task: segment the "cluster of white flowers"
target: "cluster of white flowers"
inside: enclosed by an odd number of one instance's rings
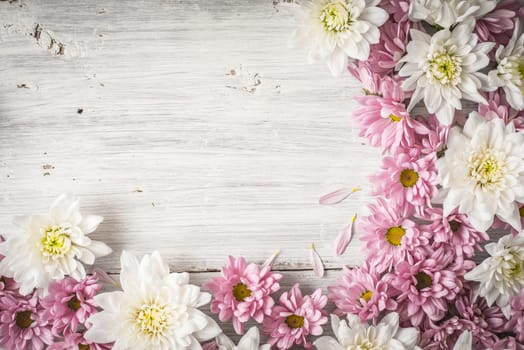
[[[478,283],[477,294],[485,298],[489,306],[497,304],[509,319],[511,299],[524,289],[524,235],[522,224],[524,217],[524,140],[522,129],[522,112],[524,108],[524,26],[517,15],[503,33],[511,39],[492,43],[501,31],[494,30],[489,36],[481,28],[495,22],[497,16],[507,18],[511,12],[496,0],[413,0],[395,4],[384,2],[389,14],[377,7],[378,0],[308,0],[303,8],[302,26],[297,30],[297,36],[308,45],[310,61],[326,61],[333,75],[340,75],[348,65],[348,60],[364,62],[351,62],[351,71],[359,80],[368,82],[387,77],[400,81],[407,97],[400,102],[406,103],[408,113],[421,104],[429,114],[434,114],[440,123],[450,127],[445,153],[436,160],[440,193],[433,201],[442,203],[444,217],[454,213],[465,214],[476,231],[487,232],[497,220],[509,224],[515,235],[503,236],[497,243],[490,243],[485,247],[490,256],[464,277]],[[334,318],[333,327],[338,339],[324,337],[315,342],[318,348],[327,350],[373,348],[412,349],[414,344],[404,344],[401,330],[398,340],[393,332],[384,338],[374,335],[373,326],[363,325],[349,317],[349,325]],[[494,90],[497,97],[493,102],[500,107],[502,116],[490,117],[472,111],[468,116],[459,114],[466,100],[494,108],[487,99]],[[472,333],[464,332],[456,343],[455,350],[472,348]],[[384,318],[379,326],[386,328],[399,325],[390,314]],[[376,90],[380,98],[386,95],[383,90]],[[398,122],[385,112],[385,118]],[[513,116],[520,118],[518,122],[512,121]]]

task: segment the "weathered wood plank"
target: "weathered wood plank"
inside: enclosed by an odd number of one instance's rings
[[[141,255],[157,248],[176,270],[202,271],[219,269],[227,254],[242,255],[260,263],[277,249],[283,250],[276,269],[309,269],[309,243],[314,242],[329,269],[360,262],[362,258],[358,236],[343,259],[333,257],[333,240],[339,229],[369,201],[367,176],[378,169],[379,153],[363,143],[350,126],[350,114],[355,105],[350,98],[360,89],[352,78],[333,79],[322,65],[307,66],[304,51],[289,46],[289,36],[294,26],[290,12],[267,1],[119,1],[111,2],[50,0],[0,4],[0,131],[0,190],[0,222],[6,231],[12,215],[44,211],[49,202],[61,192],[73,192],[82,197],[85,210],[106,217],[95,237],[109,243],[116,252],[98,263],[106,269],[117,272],[119,251],[130,248]],[[319,207],[318,196],[342,186],[361,186],[365,189],[338,207]],[[65,46],[61,55],[46,46],[52,38]],[[41,33],[39,41],[34,37],[37,24]]]

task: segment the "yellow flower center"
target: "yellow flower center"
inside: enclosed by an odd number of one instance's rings
[[[367,303],[372,298],[373,294],[371,291],[367,290],[365,291],[361,294],[360,299],[362,299],[366,301]]]
[[[351,14],[348,7],[347,3],[344,1],[330,1],[323,7],[319,17],[320,20],[326,30],[332,32],[341,32],[346,30],[350,27],[351,23]]]
[[[521,218],[524,218],[524,204],[523,206],[519,208],[519,213]]]
[[[390,120],[392,120],[394,122],[400,122],[402,118],[398,116],[397,116],[394,114],[390,114],[389,116]]]
[[[521,277],[524,271],[524,261],[517,261],[511,270],[511,276],[514,278],[516,278]]]
[[[75,296],[77,295],[73,295],[71,299],[67,302],[67,305],[71,310],[76,311],[80,309],[81,308],[81,304],[80,300]]]
[[[236,300],[240,302],[244,301],[247,297],[251,296],[251,291],[245,284],[241,283],[237,283],[237,284],[233,286],[232,293]]]
[[[290,328],[295,329],[303,327],[304,323],[304,317],[293,314],[293,315],[288,316],[285,321],[285,322]]]
[[[415,276],[417,283],[415,287],[419,291],[432,285],[432,280],[430,276],[424,272],[418,272]]]
[[[517,69],[520,76],[520,80],[523,81],[524,81],[524,62],[522,62],[518,64],[518,68]]]
[[[496,157],[495,157],[490,149],[486,149],[475,153],[469,158],[469,175],[478,185],[482,187],[498,183],[503,178],[503,168]]]
[[[400,226],[396,226],[398,227],[392,227],[387,230],[386,234],[386,238],[389,243],[394,246],[399,246],[401,245],[401,241],[406,232],[405,229]]]
[[[89,345],[83,344],[79,344],[78,346],[79,350],[88,350],[90,349]]]
[[[34,320],[31,319],[31,311],[28,310],[26,311],[17,312],[15,316],[15,322],[18,327],[22,329],[26,329],[30,327]]]
[[[401,173],[399,179],[404,188],[411,187],[413,187],[417,182],[419,178],[419,177],[418,173],[411,169],[403,169]]]
[[[53,226],[45,229],[43,236],[40,241],[41,244],[40,249],[45,256],[56,257],[62,257],[68,253],[71,248],[70,232],[68,228],[63,228],[59,226]]]
[[[462,65],[462,58],[451,54],[446,51],[442,52],[435,52],[428,60],[426,68],[426,75],[430,83],[442,85],[450,85],[454,86],[459,84],[462,70],[461,63]]]
[[[366,338],[362,339],[359,339],[359,340],[358,344],[353,345],[350,347],[348,347],[348,350],[356,349],[361,350],[370,350],[383,349],[383,347],[375,342],[370,340]],[[357,347],[352,347],[355,346]]]
[[[166,330],[167,330],[171,323],[170,318],[171,314],[165,305],[159,305],[153,302],[151,303],[144,304],[141,308],[136,311],[135,318],[135,322],[138,327],[140,332],[150,336],[163,336]]]

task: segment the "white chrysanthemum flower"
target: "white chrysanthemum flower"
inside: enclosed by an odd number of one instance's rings
[[[470,331],[464,331],[458,338],[453,348],[453,350],[472,350],[472,335]]]
[[[347,316],[348,322],[342,321],[335,315],[331,315],[331,320],[333,331],[337,339],[327,336],[320,337],[314,343],[317,349],[323,350],[362,349],[384,349],[407,350],[421,350],[417,345],[419,337],[419,331],[415,328],[403,328],[399,327],[399,314],[392,312],[383,317],[381,321],[375,326],[366,323],[362,323],[357,315],[349,314]]]
[[[407,77],[403,84],[403,90],[414,92],[407,110],[411,110],[420,100],[424,99],[425,106],[430,113],[435,113],[441,123],[447,125],[452,123],[456,109],[462,109],[461,99],[487,104],[485,98],[479,93],[479,89],[487,84],[487,77],[478,71],[489,64],[488,52],[492,49],[494,43],[478,43],[477,35],[472,33],[474,26],[474,22],[460,24],[452,31],[446,29],[438,31],[432,36],[415,29],[411,29],[412,40],[407,47],[407,54],[399,61],[404,64],[399,72],[400,76]]]
[[[271,345],[267,344],[260,346],[260,336],[259,331],[257,327],[252,327],[246,333],[239,341],[238,345],[235,345],[226,335],[222,333],[217,337],[216,341],[218,350],[271,350]]]
[[[198,309],[198,308],[210,302],[211,294],[202,292],[198,286],[189,284],[189,275],[185,273],[169,273],[169,267],[163,261],[158,252],[143,257],[140,261],[130,253],[124,251],[121,256],[121,268],[120,281],[123,290],[95,295],[95,300],[104,310],[88,318],[92,326],[85,334],[85,339],[99,343],[107,343],[114,342],[113,350],[147,350],[151,349],[168,350],[200,349],[199,341],[206,341],[218,335],[221,331],[215,321]]]
[[[501,46],[497,49],[496,54],[497,68],[488,73],[489,82],[492,87],[503,87],[507,99],[512,108],[519,110],[524,110],[524,35],[521,21],[516,20],[515,29],[512,37],[506,46]]]
[[[475,293],[485,298],[489,307],[495,302],[501,309],[508,320],[509,318],[511,309],[510,302],[513,296],[520,294],[524,287],[524,236],[522,233],[517,236],[509,235],[504,236],[496,243],[485,244],[485,248],[491,257],[486,258],[483,262],[465,275],[465,279],[481,283]]]
[[[0,244],[0,254],[6,256],[0,263],[0,275],[11,277],[20,284],[20,293],[25,294],[31,293],[34,288],[40,288],[45,294],[50,281],[63,279],[67,275],[79,280],[84,278],[86,274],[83,264],[93,264],[96,257],[100,257],[111,253],[111,249],[104,243],[90,239],[87,235],[95,230],[102,221],[103,217],[94,215],[82,216],[79,210],[79,200],[70,195],[62,195],[53,203],[48,214],[16,217],[14,224],[20,228],[21,232],[6,235],[6,241]]]
[[[360,60],[365,60],[369,57],[370,49],[370,44],[378,43],[380,35],[378,27],[385,23],[389,16],[386,11],[376,6],[381,0],[313,0],[305,3],[301,10],[302,22],[294,35],[297,40],[309,48],[309,62],[326,62],[333,76],[339,76],[347,67],[348,56]]]
[[[456,207],[460,213],[467,214],[472,225],[479,231],[485,231],[493,224],[494,215],[513,226],[517,231],[521,231],[521,221],[517,202],[524,202],[524,134],[516,132],[513,123],[506,125],[502,119],[485,120],[476,112],[471,112],[462,131],[459,127],[455,127],[450,130],[445,155],[436,161],[442,192],[438,195],[443,199],[443,206],[444,216],[449,215]]]
[[[410,5],[409,12],[410,19],[417,21],[424,21],[434,26],[445,28],[449,28],[456,24],[481,17],[494,9],[497,3],[495,0],[412,0]]]

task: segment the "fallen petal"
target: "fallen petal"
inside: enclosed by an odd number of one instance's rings
[[[355,214],[352,218],[350,223],[343,228],[340,232],[335,241],[335,247],[336,255],[341,255],[344,253],[352,239],[354,230],[354,223],[356,219],[357,215]]]
[[[315,249],[314,244],[311,244],[310,249],[311,261],[315,275],[318,277],[323,277],[324,275],[324,268],[322,260],[318,253]]]
[[[282,251],[278,250],[274,252],[272,256],[271,256],[266,260],[262,266],[263,268],[268,266],[272,267],[273,264],[276,259],[280,254],[280,252]]]
[[[93,269],[92,267],[91,273],[96,276],[99,280],[100,282],[116,286],[120,285],[103,270],[101,268],[95,267]]]
[[[340,203],[353,193],[360,191],[360,187],[356,187],[352,189],[342,188],[335,191],[327,194],[320,197],[319,202],[322,205],[332,205]]]

